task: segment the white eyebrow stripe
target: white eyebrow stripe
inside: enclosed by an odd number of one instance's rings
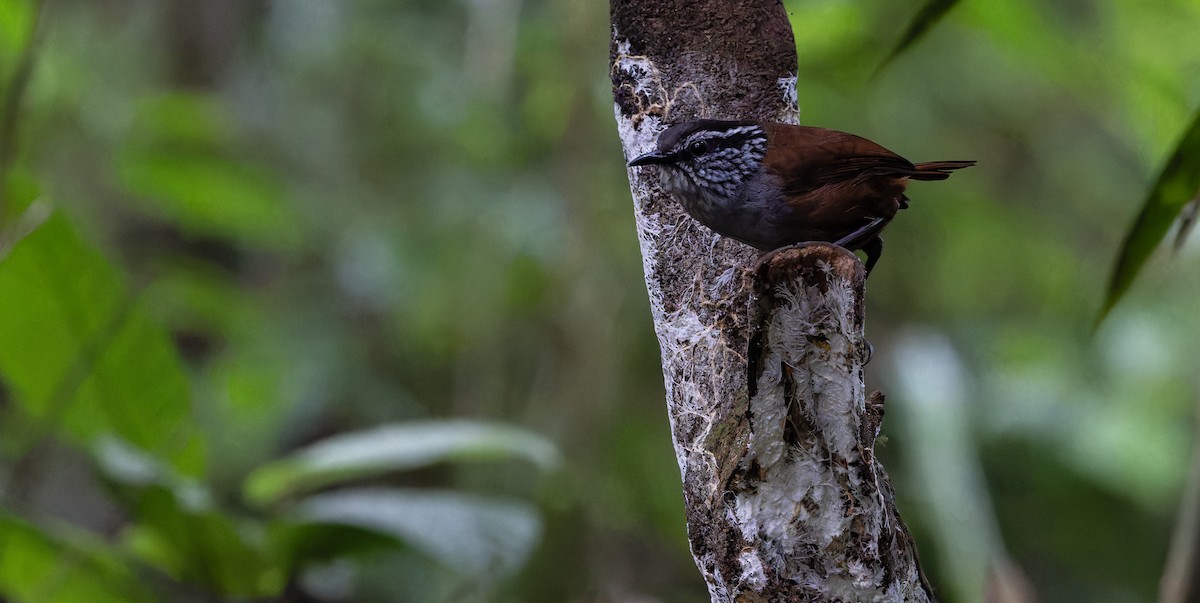
[[[761,129],[755,125],[748,125],[746,126],[741,126],[727,131],[725,135],[731,135],[747,133],[757,131]]]
[[[717,140],[726,141],[744,134],[749,134],[753,136],[766,135],[758,125],[746,125],[723,131],[709,130],[703,130],[695,132],[687,137],[679,147],[686,147],[695,142],[702,140]]]

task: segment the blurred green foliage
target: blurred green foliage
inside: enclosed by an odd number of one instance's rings
[[[680,491],[606,70],[609,31],[604,3],[501,0],[454,2],[283,0],[0,0],[0,95],[16,129],[0,179],[0,595],[13,602],[283,599],[289,601],[696,601],[707,596],[687,549]],[[963,1],[872,79],[918,9],[885,0],[788,0],[798,46],[802,121],[861,133],[915,160],[979,159],[948,186],[912,188],[913,205],[889,229],[887,255],[870,279],[868,332],[877,350],[867,381],[890,394],[885,457],[929,572],[949,600],[970,600],[979,575],[953,552],[978,547],[1013,558],[1045,601],[1153,601],[1192,440],[1197,381],[1200,245],[1193,239],[1171,263],[1153,260],[1093,338],[1090,331],[1118,245],[1200,101],[1200,2]],[[947,445],[920,430],[940,416],[962,435]],[[25,47],[36,57],[27,87],[13,87]]]
[[[893,59],[902,54],[922,38],[949,12],[958,4],[960,0],[926,0],[921,6],[919,11],[915,14],[896,43],[880,64],[879,71],[888,65]]]

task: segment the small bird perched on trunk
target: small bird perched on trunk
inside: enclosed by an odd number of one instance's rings
[[[721,235],[731,237],[765,251],[809,241],[833,242],[852,251],[863,250],[867,257],[865,266],[868,275],[882,253],[881,231],[909,199],[903,194],[909,180],[940,180],[948,178],[951,171],[975,165],[976,161],[945,161],[914,164],[868,139],[829,129],[777,123],[701,119],[672,126],[660,134],[656,150],[632,159],[628,166],[662,166],[662,187],[678,199],[691,216]]]

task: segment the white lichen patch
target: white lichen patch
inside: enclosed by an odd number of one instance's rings
[[[661,276],[658,272],[660,259],[672,256],[672,249],[701,248],[708,249],[711,257],[717,238],[715,234],[694,224],[681,212],[670,214],[647,210],[647,203],[661,193],[653,188],[651,172],[643,168],[629,169],[631,191],[636,205],[635,220],[654,324],[660,347],[669,401],[678,407],[671,412],[673,434],[680,434],[678,422],[680,416],[699,422],[699,427],[687,430],[697,436],[689,442],[676,442],[682,472],[685,468],[685,455],[699,453],[712,429],[709,401],[724,388],[712,381],[713,375],[697,366],[704,359],[713,357],[723,346],[720,329],[702,318],[693,301],[704,297],[691,290],[677,296],[680,303],[668,312]],[[639,102],[638,112],[627,116],[620,104],[614,104],[614,112],[625,155],[629,159],[654,149],[658,135],[664,127],[662,116],[668,112],[673,99],[685,85],[669,91],[664,87],[661,74],[649,58],[633,54],[630,43],[613,30],[617,51],[612,67]],[[735,282],[733,269],[723,268],[730,276],[715,280],[715,289],[704,292],[711,296],[722,290],[730,290]]]
[[[792,369],[797,399],[815,401],[815,409],[809,414],[831,451],[851,460],[856,460],[861,415],[865,412],[865,395],[863,381],[850,375],[861,375],[861,367],[847,372],[846,362],[857,362],[853,352],[862,345],[861,334],[850,332],[849,321],[839,319],[853,314],[855,306],[854,291],[845,279],[833,278],[828,291],[823,294],[817,286],[795,288],[777,287],[775,313],[770,325],[768,348],[781,364]]]
[[[790,123],[794,124],[799,123],[799,113],[797,83],[797,75],[793,75],[781,78],[776,82],[782,91],[784,106],[779,115],[778,120],[783,123]]]
[[[767,586],[767,579],[763,564],[755,549],[745,549],[740,554],[739,559],[742,571],[739,577],[740,586],[745,586],[755,589],[761,589]]]

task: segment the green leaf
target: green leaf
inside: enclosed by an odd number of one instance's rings
[[[172,91],[145,100],[140,104],[132,135],[137,141],[138,148],[165,147],[200,149],[218,151],[232,140],[235,128],[223,106],[215,95]]]
[[[7,79],[11,74],[12,65],[8,63],[10,58],[18,56],[33,34],[33,27],[36,16],[36,8],[34,0],[0,0],[0,83],[0,89],[8,84]]]
[[[143,209],[157,213],[187,231],[234,238],[256,244],[289,247],[298,241],[298,225],[286,202],[279,176],[240,153],[235,145],[237,129],[225,108],[214,95],[171,93],[149,99],[140,104],[128,143],[117,158],[117,171],[122,182]]]
[[[92,449],[92,453],[102,474],[117,487],[132,493],[128,498],[135,504],[145,489],[157,486],[169,491],[183,508],[199,511],[207,510],[213,507],[212,496],[206,487],[196,480],[180,475],[162,461],[116,437],[106,435],[98,437]]]
[[[1200,108],[1194,115],[1191,123],[1171,155],[1147,197],[1132,227],[1125,238],[1115,263],[1108,285],[1105,300],[1096,322],[1100,323],[1126,292],[1154,250],[1161,242],[1175,219],[1200,192]]]
[[[119,558],[88,534],[65,531],[68,535],[51,535],[17,518],[0,513],[0,596],[15,603],[75,603],[81,601],[92,603],[149,603],[159,600],[141,584],[140,578]]]
[[[278,595],[285,585],[286,575],[265,552],[265,547],[243,535],[231,518],[214,509],[192,509],[165,487],[153,485],[141,491],[135,512],[136,522],[122,533],[122,539],[131,552],[147,563],[160,569],[176,580],[198,584],[213,592],[227,596],[248,597],[270,597]]]
[[[64,427],[66,436],[86,445],[101,433],[112,433],[169,461],[174,468],[190,476],[202,472],[203,449],[192,428],[189,384],[175,349],[164,329],[150,319],[141,304],[124,286],[117,270],[79,238],[73,227],[60,215],[54,214],[29,235],[19,241],[8,256],[0,260],[0,374],[19,407],[35,422],[27,430],[25,446]]]
[[[340,558],[395,549],[397,543],[395,537],[351,525],[312,523],[303,523],[293,517],[285,521],[274,522],[269,529],[268,545],[287,575],[291,575],[304,566],[331,561]]]
[[[141,560],[161,570],[176,580],[198,584],[213,592],[234,596],[259,597],[274,596],[283,589],[285,572],[267,553],[262,537],[252,541],[239,530],[233,518],[222,513],[213,502],[213,497],[203,485],[178,474],[158,459],[116,438],[102,437],[92,450],[100,469],[120,498],[131,509],[135,522],[122,533],[125,545]]]
[[[928,0],[920,9],[891,51],[876,69],[876,73],[882,71],[890,62],[917,42],[952,9],[958,4],[960,0]]]
[[[512,574],[524,564],[541,536],[542,526],[539,516],[531,506],[523,502],[495,500],[446,491],[441,492],[399,489],[355,489],[316,495],[301,502],[293,514],[298,521],[353,526],[390,536],[406,543],[449,568],[466,576]]]
[[[0,186],[3,186],[4,214],[0,216],[0,257],[4,256],[4,250],[8,247],[7,243],[11,241],[10,236],[11,223],[19,218],[41,195],[41,190],[34,177],[24,165],[18,164],[11,169],[7,174],[0,174]]]
[[[544,469],[550,469],[559,463],[559,454],[553,443],[530,431],[506,425],[460,420],[456,421],[420,421],[381,427],[371,430],[334,436],[298,451],[287,458],[264,466],[254,472],[247,481],[247,498],[259,504],[266,504],[293,494],[345,481],[416,468],[447,461],[470,461],[518,458],[527,460]]]
[[[231,237],[253,243],[283,246],[291,246],[297,238],[296,227],[284,204],[282,190],[276,179],[267,171],[204,151],[177,149],[150,148],[127,153],[120,158],[119,169],[121,179],[131,193],[140,197],[146,207],[161,214],[186,230]]]

